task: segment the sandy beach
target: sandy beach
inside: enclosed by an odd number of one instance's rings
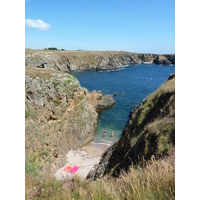
[[[67,158],[67,162],[64,166],[57,170],[54,176],[57,180],[68,180],[72,179],[74,175],[78,176],[85,179],[90,170],[92,170],[94,166],[95,165],[99,163],[101,156],[108,148],[111,145],[107,144],[90,142],[90,143],[79,149],[70,151],[66,154]]]

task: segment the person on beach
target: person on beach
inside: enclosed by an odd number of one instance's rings
[[[114,134],[113,130],[112,129],[111,136],[112,138]]]
[[[104,132],[104,136],[106,136],[107,131],[106,130],[105,128],[103,134]]]

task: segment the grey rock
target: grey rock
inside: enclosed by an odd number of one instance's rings
[[[96,105],[96,109],[98,112],[102,110],[104,110],[113,106],[116,102],[111,96],[107,95],[104,96],[102,101]]]
[[[36,93],[35,93],[31,91],[27,91],[27,98],[33,105],[44,106],[44,102],[42,97]]]

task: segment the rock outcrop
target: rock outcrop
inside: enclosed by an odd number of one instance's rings
[[[98,91],[98,92],[94,90],[94,91],[90,93],[87,90],[86,93],[87,99],[89,103],[93,105],[96,109],[97,112],[99,112],[108,108],[112,107],[116,102],[111,96],[107,95],[103,95],[101,91]]]
[[[130,165],[135,165],[139,162],[138,157],[147,160],[153,156],[157,159],[163,156],[166,156],[173,152],[175,148],[175,76],[173,73],[166,82],[156,91],[143,100],[142,104],[131,111],[131,115],[130,120],[127,124],[123,132],[121,139],[107,150],[102,157],[100,162],[93,171],[88,174],[88,178],[93,179],[97,179],[102,177],[107,174],[110,174],[114,176],[119,176],[122,170],[127,171]]]
[[[100,71],[118,70],[123,68],[123,66],[128,65],[133,65],[146,62],[153,62],[157,64],[175,64],[175,55],[167,55],[145,54],[140,54],[122,51],[65,51],[53,50],[55,51],[47,50],[36,50],[26,49],[25,54],[25,65],[34,67],[43,68],[49,68],[54,69],[65,72],[72,71],[95,70]]]
[[[160,65],[166,65],[175,64],[175,55],[159,55],[155,56],[155,57],[153,61],[153,63]]]
[[[25,78],[25,135],[25,149],[26,156],[29,155],[37,154],[37,158],[42,160],[42,172],[45,173],[52,174],[66,162],[66,153],[69,151],[83,146],[93,139],[93,136],[97,126],[98,116],[95,106],[88,101],[88,95],[91,95],[86,89],[81,87],[77,79],[73,76],[67,73],[59,72],[55,70],[47,69],[42,69],[31,67],[26,67],[25,70],[26,75]],[[99,90],[98,94],[102,97],[100,102],[99,99],[94,99],[98,97],[93,94],[93,101],[101,103],[105,98]]]

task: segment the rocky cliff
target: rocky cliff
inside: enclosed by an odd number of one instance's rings
[[[88,92],[87,89],[81,87],[77,79],[73,76],[67,73],[59,72],[52,69],[40,69],[32,67],[26,67],[25,70],[25,131],[25,147],[26,159],[28,154],[31,155],[36,154],[37,158],[41,160],[43,173],[52,174],[67,161],[65,155],[69,150],[81,147],[93,139],[93,136],[97,126],[98,114],[97,115],[98,106],[103,104],[104,108],[112,106],[115,102],[113,99],[105,104],[108,98],[100,92],[93,91],[92,93]]]
[[[34,67],[43,68],[49,68],[54,69],[65,72],[71,71],[94,70],[100,71],[117,70],[121,68],[126,65],[132,65],[145,62],[153,62],[157,64],[162,64],[167,65],[175,63],[175,55],[167,55],[145,54],[140,54],[122,51],[71,51],[49,50],[37,50],[25,49],[25,65]],[[165,63],[160,61],[164,59]]]
[[[131,111],[131,115],[130,120],[127,124],[123,132],[121,139],[107,150],[104,154],[98,166],[96,166],[95,170],[89,173],[88,178],[95,179],[100,178],[106,174],[111,174],[115,176],[118,176],[122,170],[126,172],[131,164],[135,165],[139,162],[138,158],[142,158],[142,157],[146,160],[150,159],[152,155],[157,159],[164,156],[168,156],[174,152],[175,146],[175,75],[171,75],[167,81],[156,91],[150,95],[143,101],[141,105],[135,108]]]
[[[166,65],[175,64],[175,55],[156,55],[154,58],[153,63],[161,65]]]

